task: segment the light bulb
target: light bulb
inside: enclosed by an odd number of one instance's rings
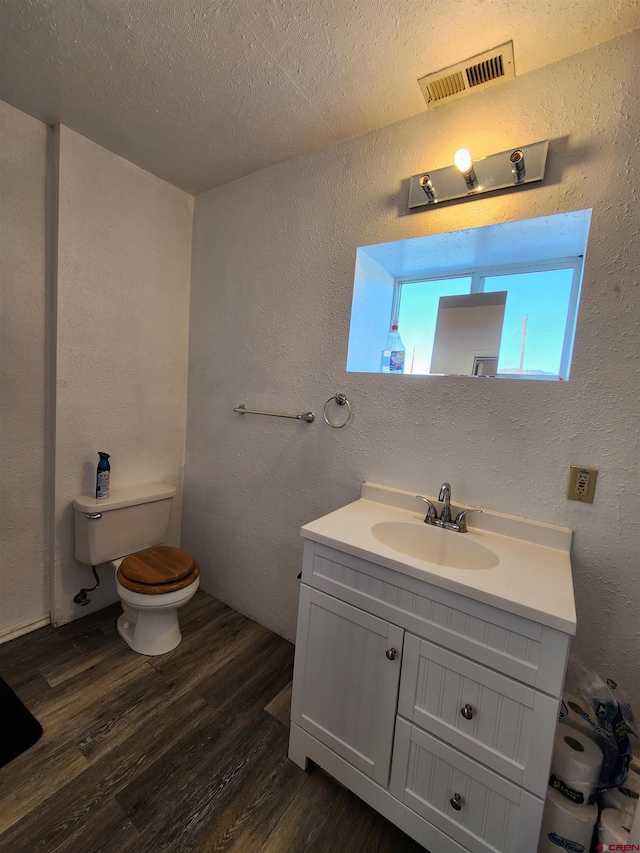
[[[472,168],[472,159],[470,153],[467,149],[459,149],[454,156],[454,162],[456,166],[463,174],[467,174]]]

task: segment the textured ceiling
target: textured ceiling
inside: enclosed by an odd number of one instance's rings
[[[0,0],[0,98],[49,124],[61,123],[179,187],[194,194],[285,160],[398,121],[425,109],[416,78],[513,38],[517,76],[639,27],[637,0],[537,0],[524,6],[512,0],[273,0]]]

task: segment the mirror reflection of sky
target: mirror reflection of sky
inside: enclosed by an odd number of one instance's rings
[[[484,277],[482,288],[483,292],[508,291],[499,357],[498,372],[518,372],[523,344],[523,321],[526,316],[523,372],[541,372],[555,375],[559,374],[573,275],[573,268]],[[439,301],[440,297],[470,293],[471,276],[424,282],[406,282],[402,284],[399,311],[399,331],[406,349],[406,362],[405,373],[428,374],[430,370]]]

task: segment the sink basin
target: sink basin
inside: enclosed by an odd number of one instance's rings
[[[449,568],[480,570],[490,569],[498,565],[500,559],[492,550],[471,538],[469,534],[445,530],[424,524],[401,521],[389,521],[374,524],[371,528],[372,535],[382,544],[406,556]]]

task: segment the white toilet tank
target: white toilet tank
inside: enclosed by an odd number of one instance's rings
[[[95,565],[120,558],[162,543],[166,538],[172,503],[177,488],[166,484],[154,484],[123,489],[111,489],[109,498],[102,500],[84,495],[74,500],[75,542],[75,557],[80,562],[89,565]]]

